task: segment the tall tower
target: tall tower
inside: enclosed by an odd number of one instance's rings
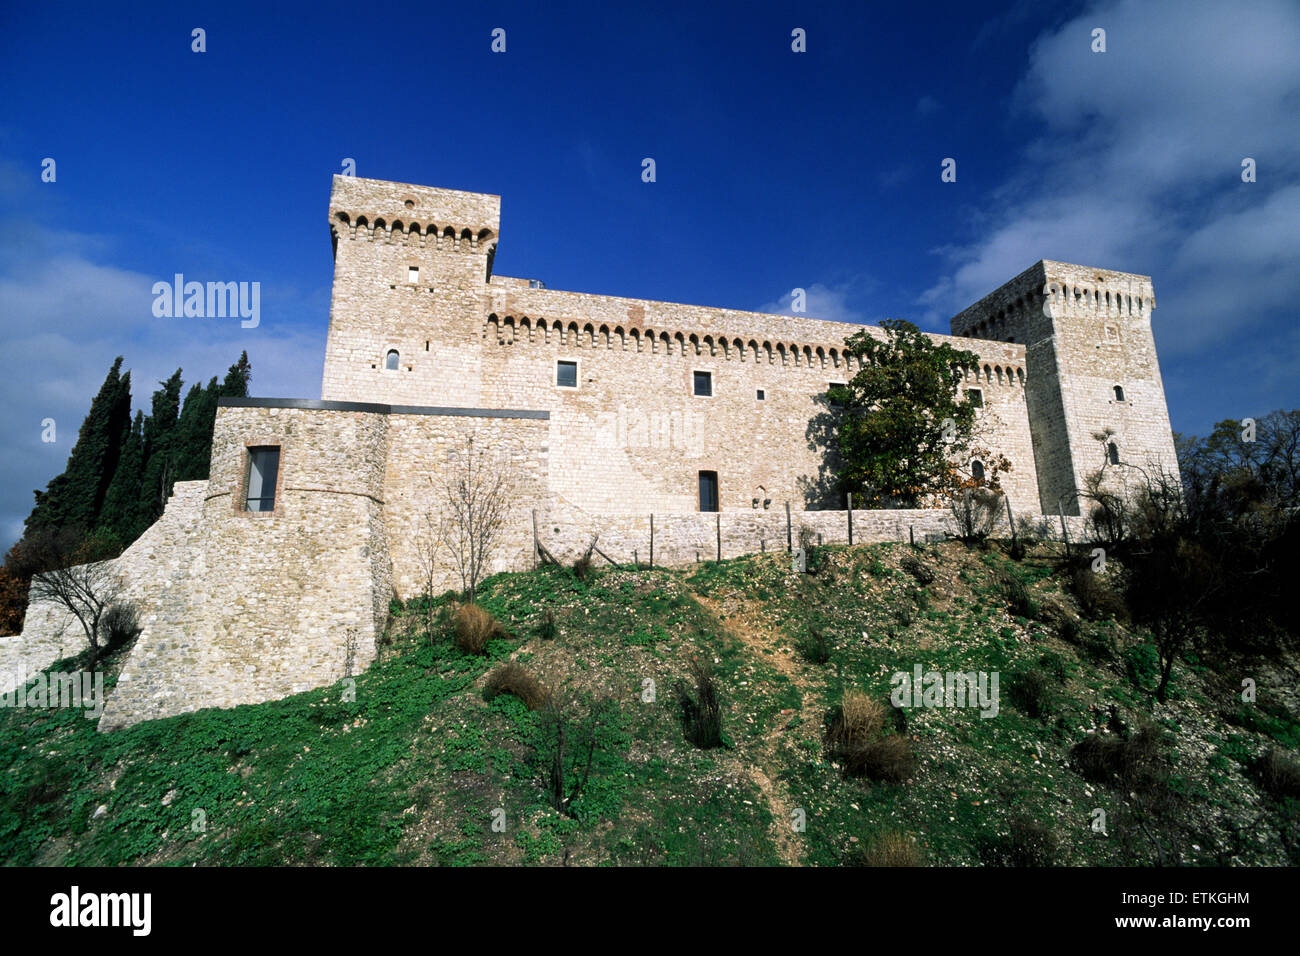
[[[1085,477],[1104,466],[1123,480],[1142,479],[1138,468],[1153,476],[1160,471],[1178,474],[1178,466],[1151,326],[1155,299],[1150,277],[1042,260],[950,320],[953,335],[1023,343],[1026,348],[1026,401],[1043,512],[1077,515]],[[1104,441],[1095,436],[1110,433]]]
[[[499,230],[500,200],[497,196],[335,175],[328,212],[334,251],[334,276],[322,388],[322,399],[409,405],[473,406],[479,404],[481,381],[481,332],[487,308],[487,291]]]

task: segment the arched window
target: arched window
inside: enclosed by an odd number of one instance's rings
[[[1115,465],[1120,465],[1120,459],[1117,444],[1114,442],[1109,442],[1107,448],[1107,457],[1110,464]]]
[[[399,366],[399,352],[396,350],[389,350],[386,357],[385,366],[386,370],[397,370]]]
[[[985,477],[985,469],[983,463],[977,459],[971,461],[970,465],[972,477],[977,480],[983,480]]]
[[[1123,387],[1119,385],[1113,386],[1114,400],[1117,402],[1125,402],[1125,395]]]

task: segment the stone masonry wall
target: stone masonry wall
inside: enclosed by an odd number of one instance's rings
[[[388,549],[382,515],[387,429],[385,415],[292,408],[223,407],[218,410],[210,475],[203,501],[200,537],[184,594],[164,607],[165,623],[140,636],[101,721],[104,730],[158,716],[276,698],[338,680],[349,669],[356,673],[374,658],[376,637],[384,625],[391,590]],[[242,510],[248,446],[280,445],[281,455],[274,511],[258,514]]]

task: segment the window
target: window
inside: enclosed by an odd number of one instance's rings
[[[268,512],[273,510],[278,473],[279,454],[280,450],[278,446],[248,448],[248,469],[246,480],[245,510],[251,512]]]
[[[529,289],[545,289],[546,287],[543,281],[536,279],[528,279]]]
[[[984,402],[983,401],[982,391],[980,389],[972,388],[966,391],[966,393],[969,400],[974,407],[983,407]]]
[[[983,463],[978,460],[972,460],[970,464],[971,474],[974,479],[982,481],[985,477],[985,469]]]
[[[578,363],[576,361],[562,360],[558,360],[556,368],[556,385],[560,387],[577,388]]]
[[[1125,395],[1123,387],[1119,385],[1113,386],[1114,400],[1117,402],[1125,402]]]
[[[396,350],[389,350],[386,357],[385,368],[387,370],[397,370],[399,365],[399,352]]]
[[[756,396],[758,401],[765,401],[765,389],[757,389]]]
[[[1120,461],[1118,449],[1116,443],[1110,442],[1107,446],[1107,457],[1110,464],[1115,465],[1119,465]]]
[[[408,267],[408,282],[413,283],[418,282],[419,268],[414,266]]]
[[[828,402],[830,408],[839,410],[845,407],[845,397],[844,390],[846,387],[846,383],[840,382],[832,382],[828,384]]]
[[[693,374],[694,379],[693,388],[694,395],[707,397],[713,395],[712,384],[712,373],[708,371],[695,371]]]
[[[718,502],[718,482],[717,473],[712,471],[700,471],[699,476],[699,506],[701,512],[715,512],[719,511]]]

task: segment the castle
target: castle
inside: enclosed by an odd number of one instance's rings
[[[943,533],[949,517],[941,510],[847,512],[833,489],[823,434],[830,385],[850,380],[858,366],[843,347],[860,325],[546,289],[541,281],[493,274],[501,205],[496,196],[336,175],[328,206],[335,275],[320,400],[224,399],[217,413],[209,480],[178,484],[162,518],[118,559],[118,569],[145,625],[99,725],[102,730],[196,709],[271,699],[336,681],[373,661],[392,597],[410,598],[427,587],[418,544],[443,479],[469,435],[511,472],[514,505],[491,571],[531,567],[538,542],[561,559],[581,552],[598,533],[601,551],[617,561],[648,561],[652,521],[657,565],[785,547],[792,520],[830,542],[893,540]],[[1078,488],[1105,460],[1170,471],[1178,467],[1150,323],[1155,303],[1150,278],[1042,260],[951,319],[951,344],[979,354],[981,369],[961,386],[979,393],[982,441],[1014,464],[1002,484],[1017,516],[1078,516]],[[22,636],[0,639],[0,668],[17,660],[40,668],[80,643],[58,608],[32,605]],[[449,562],[434,575],[436,592],[461,583]]]

